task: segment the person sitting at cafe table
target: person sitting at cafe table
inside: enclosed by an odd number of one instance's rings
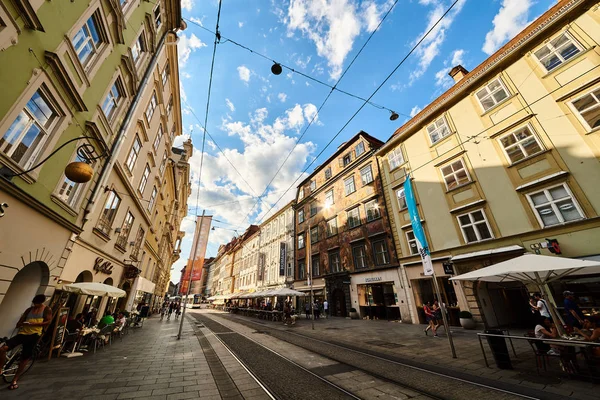
[[[597,315],[592,317],[585,317],[583,324],[583,329],[575,328],[575,332],[584,337],[584,341],[591,342],[600,343],[600,316]],[[600,358],[600,346],[594,346],[592,350],[593,357]]]
[[[109,311],[107,311],[104,317],[100,320],[98,324],[98,328],[101,329],[106,326],[109,325],[114,324],[115,320],[114,318]]]
[[[574,328],[581,328],[583,325],[583,320],[584,316],[577,303],[574,296],[573,292],[567,290],[563,292],[564,300],[564,307],[566,315],[566,324]]]
[[[556,327],[552,321],[544,316],[536,326],[534,331],[535,333],[535,337],[539,339],[555,339],[560,338]],[[549,355],[560,355],[560,347],[552,344],[550,350],[546,353]]]
[[[126,319],[123,313],[119,313],[115,322],[116,327],[120,328],[124,326],[126,323]]]
[[[69,332],[70,333],[74,333],[77,331],[81,330],[83,326],[84,318],[82,313],[78,313],[75,317],[76,318],[71,318],[67,323],[66,328]]]

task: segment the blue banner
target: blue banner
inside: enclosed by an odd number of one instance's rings
[[[417,242],[417,247],[421,256],[425,275],[433,275],[433,267],[430,255],[430,252],[422,225],[418,210],[409,174],[407,176],[404,185],[404,193],[414,235]]]

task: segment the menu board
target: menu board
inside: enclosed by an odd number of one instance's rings
[[[62,344],[66,330],[66,326],[68,319],[69,311],[69,307],[64,307],[59,310],[57,315],[56,322],[52,336],[51,347],[48,358],[50,359],[52,355],[52,351],[56,349],[60,349]],[[60,357],[60,350],[58,355]]]

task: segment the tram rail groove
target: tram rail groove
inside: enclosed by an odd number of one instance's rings
[[[235,315],[225,314],[218,316],[252,327],[247,324],[256,325],[279,333],[275,338],[282,340],[341,363],[347,364],[370,375],[379,379],[388,381],[433,398],[441,398],[438,394],[429,392],[420,388],[416,389],[409,384],[383,376],[370,370],[334,358],[317,350],[292,341],[285,335],[293,335],[309,341],[317,342],[349,351],[403,367],[422,372],[470,385],[530,400],[555,400],[564,399],[564,397],[547,392],[540,394],[540,391],[529,387],[519,386],[520,392],[513,391],[514,385],[448,369],[411,360],[407,360],[400,357],[384,354],[368,349],[359,348],[353,345],[332,340],[325,340],[295,332],[291,328],[283,329]],[[479,381],[468,380],[470,377]]]

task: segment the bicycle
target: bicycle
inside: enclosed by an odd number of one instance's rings
[[[13,380],[21,360],[22,350],[22,345],[19,345],[14,348],[8,351],[6,355],[6,361],[1,374],[3,379],[7,383],[11,383]],[[21,377],[30,369],[35,361],[41,350],[40,346],[40,342],[38,342],[35,347],[32,357],[29,359],[27,364],[21,375]],[[0,347],[4,346],[8,340],[7,336],[0,339]]]

